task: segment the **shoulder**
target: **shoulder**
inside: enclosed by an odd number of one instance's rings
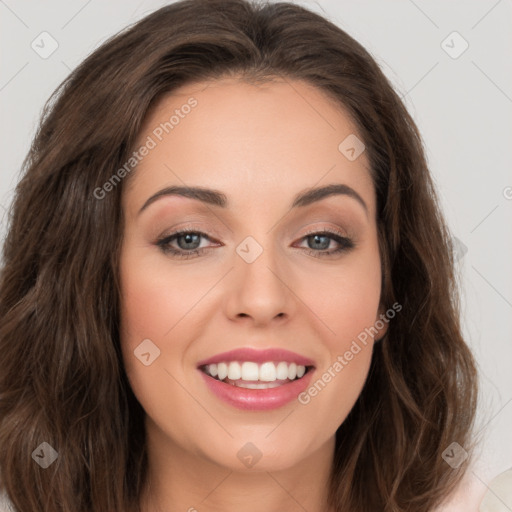
[[[480,506],[479,512],[507,512],[511,510],[512,504],[512,467],[510,469],[500,474],[491,481],[488,486],[488,489]]]

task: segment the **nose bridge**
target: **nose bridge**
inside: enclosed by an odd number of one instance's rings
[[[230,292],[229,311],[229,316],[249,316],[259,322],[266,322],[277,316],[288,315],[292,314],[293,295],[287,285],[287,267],[283,264],[279,248],[272,240],[272,232],[253,236],[248,236],[240,242],[236,248],[235,270],[232,277],[234,281]]]

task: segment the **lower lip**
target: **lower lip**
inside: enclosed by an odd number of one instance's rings
[[[279,408],[298,398],[298,395],[307,388],[315,369],[312,368],[301,378],[275,388],[259,389],[248,389],[225,383],[209,376],[201,370],[198,370],[203,377],[208,388],[219,398],[225,402],[239,409],[250,410],[270,410]]]

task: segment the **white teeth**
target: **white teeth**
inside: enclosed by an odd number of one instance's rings
[[[276,380],[276,368],[273,362],[266,362],[261,365],[259,371],[259,380],[261,381],[268,382],[272,382]]]
[[[223,380],[227,377],[228,373],[228,367],[226,363],[219,363],[217,366],[218,374],[217,376],[219,380]]]
[[[257,363],[253,362],[244,362],[242,365],[241,378],[245,381],[257,381],[259,378],[259,368]]]
[[[241,367],[239,363],[237,362],[231,362],[228,367],[228,378],[231,380],[237,380],[241,379],[242,374],[241,371]]]
[[[257,381],[268,383],[272,383],[276,381],[293,380],[297,378],[301,378],[306,372],[306,367],[295,363],[279,362],[276,364],[273,362],[266,362],[259,365],[257,363],[248,361],[243,362],[232,361],[206,365],[204,369],[206,373],[222,381],[227,378],[234,381],[250,381],[254,383],[250,385],[245,383],[240,386],[252,389],[263,389],[266,387],[276,387],[274,386],[268,386],[260,387],[264,384],[258,384]]]
[[[276,378],[279,380],[283,380],[288,379],[288,366],[286,362],[281,362],[277,364],[276,373]]]

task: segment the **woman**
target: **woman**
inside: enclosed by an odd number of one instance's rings
[[[448,497],[463,477],[472,451],[472,427],[476,404],[476,373],[473,358],[461,334],[449,232],[441,215],[416,125],[372,57],[346,33],[319,15],[289,3],[258,5],[242,0],[188,0],[163,7],[106,42],[73,72],[47,106],[15,196],[0,286],[0,471],[2,487],[18,510],[141,511],[182,510],[432,511]]]

